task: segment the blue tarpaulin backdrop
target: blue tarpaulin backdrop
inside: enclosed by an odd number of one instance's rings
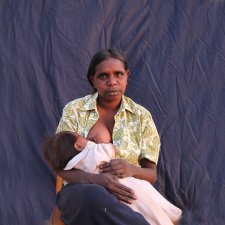
[[[77,1],[63,0],[0,0],[0,150],[0,225],[42,225],[48,219],[55,204],[55,175],[41,158],[40,147],[44,135],[55,131],[64,106],[67,102],[90,93],[92,89],[86,79],[86,72],[91,58],[99,49],[112,47],[127,52],[131,73],[126,94],[151,111],[161,137],[162,145],[158,168],[158,180],[155,186],[167,199],[185,211],[180,224],[196,225],[194,224],[211,225],[225,224],[224,212],[225,206],[225,140],[224,136],[225,126],[225,0],[123,0],[81,0]]]

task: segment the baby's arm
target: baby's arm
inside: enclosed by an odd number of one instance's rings
[[[115,145],[111,144],[111,145],[115,152],[115,158],[119,158],[120,156],[119,151],[116,147]]]

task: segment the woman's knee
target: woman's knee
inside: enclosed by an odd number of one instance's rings
[[[112,205],[113,203],[113,202],[117,201],[115,197],[107,191],[104,187],[97,185],[91,185],[91,187],[86,190],[87,191],[83,193],[84,197],[84,202],[83,207],[87,208],[89,211],[91,210],[95,211],[100,210],[103,208],[106,208],[108,205]]]
[[[74,209],[82,207],[83,208],[88,208],[89,210],[94,209],[95,209],[97,205],[99,207],[103,207],[110,202],[114,200],[115,200],[113,196],[103,187],[98,185],[90,184],[70,184],[62,190],[58,197],[58,204],[60,208],[64,208],[64,207],[68,208],[72,208]]]

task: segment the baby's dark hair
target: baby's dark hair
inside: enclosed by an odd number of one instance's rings
[[[76,138],[72,133],[67,131],[63,131],[55,134],[52,136],[47,137],[44,141],[41,146],[41,150],[43,157],[50,165],[54,171],[63,170],[66,165],[73,157],[79,153],[79,152],[75,150],[74,145]]]

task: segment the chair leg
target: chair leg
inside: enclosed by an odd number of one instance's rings
[[[65,225],[61,219],[61,217],[60,219],[61,213],[57,206],[53,209],[53,211],[50,219],[51,223],[49,224],[54,225]]]
[[[56,181],[56,195],[60,190],[61,192],[61,190],[63,186],[63,179],[59,176],[57,174]]]
[[[62,221],[60,217],[61,215],[61,213],[58,207],[56,205],[55,208],[53,210],[50,220],[50,225],[65,225]],[[56,181],[56,194],[60,191],[61,191],[63,184],[63,179],[59,176],[57,174]]]

